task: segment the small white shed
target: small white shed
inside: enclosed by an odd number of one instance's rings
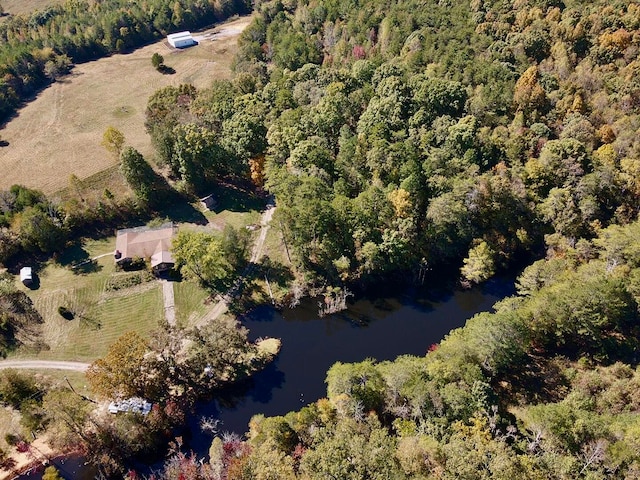
[[[184,32],[179,32],[167,35],[167,39],[169,44],[175,48],[183,48],[191,46],[196,44],[196,42],[189,31],[182,31]]]
[[[34,282],[33,281],[32,267],[22,267],[20,271],[20,281],[25,285],[30,285]]]

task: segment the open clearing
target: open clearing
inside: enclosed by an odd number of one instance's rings
[[[17,15],[33,12],[31,11],[40,10],[51,5],[61,4],[65,0],[2,0],[1,3],[6,13]]]
[[[110,344],[125,332],[133,330],[144,336],[157,327],[163,316],[162,290],[160,283],[154,280],[132,287],[112,292],[105,289],[109,280],[123,273],[116,272],[111,254],[116,240],[112,237],[101,241],[89,240],[82,248],[76,247],[77,252],[71,252],[68,259],[61,257],[63,262],[81,257],[80,251],[91,257],[107,254],[95,261],[91,271],[84,273],[75,273],[69,265],[65,266],[51,262],[38,273],[39,288],[32,290],[20,286],[29,296],[44,319],[43,340],[49,348],[38,352],[20,348],[11,358],[22,358],[69,361],[91,361],[105,354]],[[59,306],[64,306],[75,312],[74,318],[69,320],[62,317],[58,311]]]
[[[112,126],[125,133],[126,144],[133,146],[149,159],[152,154],[150,140],[144,129],[144,113],[149,96],[162,87],[190,83],[199,88],[208,87],[214,79],[232,78],[231,66],[238,37],[252,17],[240,17],[206,31],[193,33],[201,44],[182,50],[171,49],[164,39],[128,54],[117,55],[76,66],[71,74],[42,91],[35,100],[29,103],[0,131],[0,135],[9,145],[0,148],[0,189],[7,188],[13,184],[22,184],[51,194],[67,186],[72,173],[82,179],[107,169],[116,163],[116,159],[101,146],[102,136],[107,127]],[[162,75],[151,66],[151,56],[157,52],[164,57],[166,65],[177,73]]]

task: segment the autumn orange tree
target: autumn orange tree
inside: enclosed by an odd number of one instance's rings
[[[86,373],[87,378],[94,392],[99,395],[107,398],[128,397],[144,394],[145,388],[144,377],[142,369],[145,354],[149,351],[148,344],[138,333],[132,331],[124,334],[110,347],[106,355],[92,363]]]

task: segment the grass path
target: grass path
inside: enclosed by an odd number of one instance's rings
[[[276,209],[275,203],[272,203],[262,214],[260,221],[261,229],[259,234],[253,246],[249,264],[234,284],[207,313],[196,322],[196,326],[202,326],[214,320],[227,311],[229,302],[238,294],[242,286],[243,280],[252,270],[262,256],[264,245],[270,225],[271,220]]]
[[[2,360],[0,363],[0,369],[11,369],[15,368],[20,369],[32,369],[36,370],[45,369],[68,370],[81,372],[85,372],[89,368],[89,363],[77,362],[51,361],[32,360]]]
[[[167,280],[162,280],[163,298],[165,317],[167,323],[171,326],[175,326],[176,324],[175,302],[174,291],[174,282]]]

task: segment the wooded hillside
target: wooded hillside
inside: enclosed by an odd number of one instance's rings
[[[211,468],[229,478],[440,478],[444,479],[527,478],[636,478],[640,473],[640,426],[635,392],[638,380],[637,220],[640,178],[640,30],[640,6],[637,2],[485,1],[338,1],[260,2],[257,17],[242,36],[236,81],[204,91],[165,92],[178,98],[179,109],[165,108],[168,102],[151,101],[149,127],[161,155],[188,189],[200,188],[189,172],[196,165],[210,171],[205,161],[226,158],[276,195],[280,229],[307,281],[335,285],[367,282],[411,271],[418,278],[428,267],[456,264],[466,282],[481,282],[518,259],[544,258],[525,269],[518,281],[518,295],[499,303],[495,312],[478,315],[421,358],[402,357],[394,362],[337,364],[327,373],[328,398],[279,418],[254,417],[247,442],[223,438],[212,445]],[[183,156],[187,138],[200,139],[219,156]]]
[[[170,164],[175,176],[197,190],[199,182],[235,165],[276,194],[283,237],[292,245],[298,265],[314,278],[334,283],[375,280],[396,272],[415,272],[445,262],[460,265],[466,281],[481,282],[516,258],[542,254],[545,247],[560,252],[583,238],[593,238],[603,226],[634,220],[638,207],[640,84],[638,80],[638,4],[606,2],[429,2],[428,6],[407,1],[388,6],[374,2],[261,3],[257,17],[242,35],[235,84],[219,84],[206,91],[185,90],[176,106],[167,106],[180,92],[159,92],[149,103],[148,124],[162,160]],[[197,136],[206,154],[184,155],[184,138]],[[205,173],[196,179],[190,171],[196,165]]]

